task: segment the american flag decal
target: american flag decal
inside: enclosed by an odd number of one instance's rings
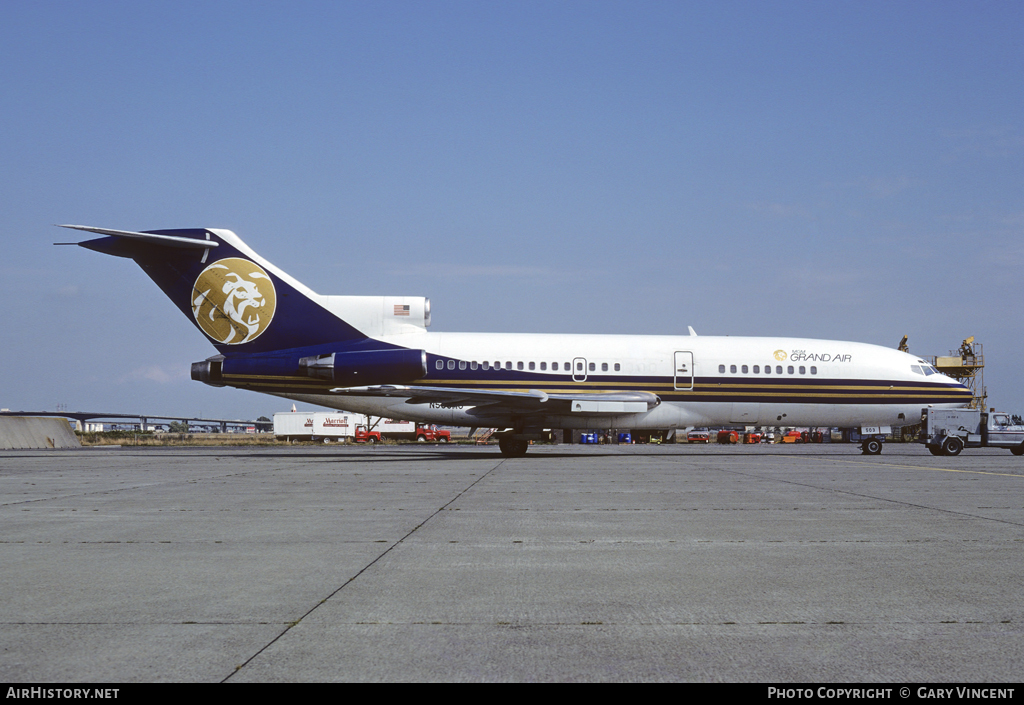
[[[410,316],[410,305],[394,305],[394,316]]]

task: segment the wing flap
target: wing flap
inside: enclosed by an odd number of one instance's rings
[[[331,389],[332,393],[340,395],[406,398],[407,404],[437,404],[473,406],[481,414],[491,415],[500,413],[527,414],[578,414],[584,416],[614,415],[646,412],[660,404],[659,396],[649,392],[600,392],[573,394],[549,394],[539,390],[517,391],[390,385]]]

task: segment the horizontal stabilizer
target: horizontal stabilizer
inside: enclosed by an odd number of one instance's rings
[[[170,247],[206,249],[219,246],[217,242],[210,240],[201,240],[190,238],[142,232],[137,232],[107,229],[77,225],[57,225],[61,227],[80,230],[109,236],[118,237],[147,242],[151,244]]]

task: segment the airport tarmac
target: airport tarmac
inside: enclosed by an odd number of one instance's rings
[[[956,458],[932,457],[920,445],[888,445],[881,456],[862,456],[856,446],[535,446],[525,458],[503,459],[494,448],[409,445],[374,447],[107,449],[0,452],[0,679],[6,682],[530,681],[923,682],[1019,682],[1024,667],[1024,460],[1005,451],[971,450]]]

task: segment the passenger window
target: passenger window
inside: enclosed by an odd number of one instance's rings
[[[760,372],[760,368],[758,365],[754,365],[752,369],[753,373],[755,374],[759,374]]]
[[[567,372],[571,370],[571,366],[569,362],[565,362],[564,364],[563,362],[563,369]]]
[[[468,367],[466,361],[459,361],[459,368],[460,370],[464,370]]]
[[[521,361],[517,363],[517,369],[519,370],[523,370],[524,368],[524,363]]]
[[[726,370],[725,367],[725,365],[719,365],[719,373],[720,373],[724,374]]]
[[[806,370],[804,366],[800,366],[799,369],[799,374],[804,375],[806,372]]]
[[[730,365],[730,373],[734,374],[737,372],[737,368],[736,365]]]
[[[510,361],[506,361],[505,364],[505,369],[507,370],[511,370],[512,368],[512,362]]]
[[[619,372],[621,369],[620,363],[615,363],[614,366],[614,371]]]
[[[453,360],[448,360],[447,363],[447,369],[450,370],[454,370],[455,368],[455,361]]]
[[[547,367],[547,363],[545,362],[541,362],[540,365],[540,370],[542,371],[546,371]]]
[[[438,358],[435,365],[437,370],[443,370],[444,368],[444,361],[439,359]]]
[[[553,362],[552,365],[552,369],[553,371],[557,371],[559,368],[558,369],[558,364],[557,362]]]
[[[535,362],[532,361],[528,363],[528,369],[531,371],[535,370]]]
[[[810,372],[812,375],[816,375],[817,374],[817,370],[816,366],[811,366],[810,368]]]
[[[743,365],[741,368],[741,370],[743,374],[747,374],[748,372],[748,367],[747,365]]]
[[[594,370],[595,372],[596,368],[595,363],[592,362],[588,364],[589,371],[593,372]]]
[[[605,372],[608,371],[608,363],[602,363],[601,369]]]
[[[576,366],[577,371],[583,371],[583,364],[582,362],[578,362]]]
[[[488,361],[484,361],[483,363],[482,361],[482,369],[486,371],[490,369],[490,364]]]
[[[765,366],[764,370],[765,374],[771,374],[772,370],[771,366]]]
[[[470,369],[472,370],[476,370],[478,369],[478,365],[477,361],[471,361],[470,364]]]
[[[782,366],[776,366],[776,374],[780,374],[780,376],[783,372],[783,370]]]
[[[790,374],[794,374],[794,367],[792,366],[788,366],[787,369],[787,373]]]

